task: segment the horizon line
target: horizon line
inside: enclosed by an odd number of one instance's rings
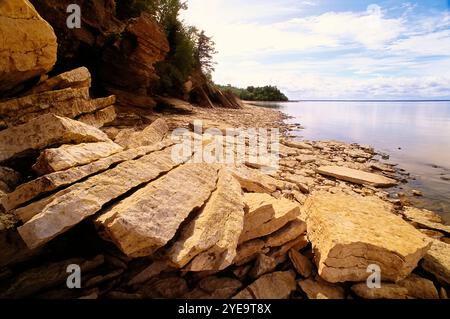
[[[450,102],[450,99],[296,99],[294,100],[290,100],[286,102],[342,102]]]

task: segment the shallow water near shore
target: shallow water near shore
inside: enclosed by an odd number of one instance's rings
[[[276,108],[294,118],[288,123],[300,123],[305,129],[292,132],[298,137],[311,140],[336,140],[351,143],[358,143],[372,146],[378,151],[390,155],[389,163],[394,163],[411,174],[412,180],[407,184],[400,187],[399,192],[410,193],[413,188],[422,191],[425,196],[410,199],[415,206],[429,209],[441,214],[448,224],[450,220],[450,102],[445,101],[413,102],[375,102],[353,101],[305,101],[303,102],[275,103],[257,103],[262,106]]]

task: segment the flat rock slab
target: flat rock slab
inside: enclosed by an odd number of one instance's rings
[[[103,142],[110,141],[106,134],[96,128],[83,123],[51,114],[47,114],[34,119],[25,124],[0,131],[0,162],[7,160],[24,156],[31,152],[38,151],[53,145],[69,144],[74,143]]]
[[[141,257],[150,255],[155,251],[168,243],[175,235],[182,222],[187,218],[191,212],[203,206],[216,186],[218,171],[216,167],[206,164],[186,164],[175,169],[163,177],[151,183],[113,207],[96,219],[96,223],[102,230],[105,237],[112,240],[125,254],[131,257]]]
[[[85,143],[74,145],[64,145],[58,148],[48,149],[44,150],[38,158],[34,166],[32,167],[34,171],[40,175],[43,175],[68,169],[72,167],[88,164],[102,158],[109,156],[124,150],[121,146],[112,142],[100,142],[98,143]]]
[[[449,285],[450,283],[450,244],[445,243],[434,239],[431,248],[425,256],[421,266],[427,271],[431,273],[442,283]]]
[[[199,213],[200,214],[184,228],[179,238],[169,250],[168,257],[177,267],[182,268],[190,262],[187,269],[191,271],[204,271],[221,270],[231,265],[235,257],[239,238],[243,228],[244,218],[244,207],[242,191],[240,185],[226,169],[221,169],[219,173],[219,177],[216,189],[204,207]]]
[[[250,285],[233,297],[233,299],[288,299],[290,295],[296,288],[295,274],[290,271],[285,272],[276,272],[262,276]]]
[[[275,232],[284,226],[289,222],[297,218],[300,214],[300,207],[295,203],[285,198],[277,199],[267,194],[257,193],[246,193],[244,196],[244,201],[246,205],[246,212],[244,222],[244,227],[239,242],[242,243],[257,238],[266,236]]]
[[[92,177],[81,183],[76,184],[49,197],[29,205],[21,209],[23,219],[32,218],[18,229],[22,238],[30,249],[41,246],[57,236],[63,233],[88,217],[100,211],[104,205],[136,187],[149,182],[157,178],[162,174],[168,172],[179,164],[172,162],[172,149],[168,148],[162,151],[152,153],[139,159],[125,162],[112,169]]]
[[[419,226],[446,233],[446,234],[450,234],[450,226],[444,225],[442,220],[440,216],[433,212],[427,210],[410,207],[405,207],[402,213],[407,219]]]
[[[92,113],[86,114],[83,115],[77,118],[77,120],[87,124],[95,127],[100,128],[115,121],[115,120],[117,116],[116,110],[114,105],[112,105],[105,108]]]
[[[111,96],[97,99],[91,99],[89,95],[89,88],[85,87],[81,88],[67,88],[62,90],[52,91],[26,96],[10,100],[0,103],[0,114],[4,119],[6,123],[9,127],[23,124],[39,116],[46,114],[52,114],[73,119],[81,115],[94,112],[114,104],[116,100],[115,96]]]
[[[398,184],[395,180],[379,175],[349,168],[340,166],[324,166],[317,169],[317,173],[327,176],[330,176],[342,180],[357,184],[364,185],[370,185],[376,187],[389,187],[394,186]]]
[[[15,209],[37,197],[75,183],[85,178],[100,172],[104,171],[113,165],[141,157],[155,151],[158,151],[173,144],[173,143],[164,141],[153,146],[138,148],[124,151],[83,166],[74,167],[64,171],[55,172],[38,178],[34,180],[19,186],[11,193],[1,200],[0,204],[8,211]],[[24,223],[30,219],[20,217],[23,215],[20,210],[15,213]]]
[[[304,206],[307,217],[308,231],[308,236],[313,245],[316,256],[316,262],[320,276],[329,282],[364,281],[368,278],[367,267],[374,264],[381,268],[383,280],[392,281],[398,281],[405,278],[416,268],[419,261],[425,256],[431,245],[431,240],[414,228],[400,217],[392,213],[392,206],[376,197],[349,196],[341,193],[333,194],[325,192],[318,192],[309,197]]]
[[[160,118],[155,121],[150,125],[142,131],[136,132],[124,132],[124,134],[119,133],[115,140],[115,142],[121,145],[126,148],[134,148],[142,146],[148,146],[156,143],[161,141],[165,137],[169,130],[167,123],[164,119]]]
[[[272,193],[279,189],[283,189],[286,184],[269,176],[256,169],[251,169],[244,166],[240,167],[235,167],[232,171],[233,176],[240,182],[242,188],[248,192],[267,193]]]
[[[89,71],[86,67],[80,67],[67,72],[65,72],[50,78],[43,82],[35,86],[29,91],[27,95],[41,93],[47,91],[57,90],[61,90],[67,88],[72,88],[91,87],[91,75]]]

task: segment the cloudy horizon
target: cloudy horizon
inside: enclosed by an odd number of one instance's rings
[[[376,1],[284,0],[250,0],[245,2],[234,0],[188,0],[189,9],[182,14],[182,18],[189,24],[205,30],[213,39],[219,52],[215,58],[217,65],[213,76],[214,82],[225,85],[229,84],[240,87],[267,85],[276,85],[292,99],[450,99],[450,0],[408,2],[395,0]]]

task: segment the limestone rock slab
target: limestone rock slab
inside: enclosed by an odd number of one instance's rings
[[[324,166],[317,169],[318,173],[326,176],[330,176],[342,180],[357,184],[366,185],[370,185],[376,187],[389,187],[397,185],[397,181],[390,178],[385,177],[381,175],[370,173],[362,171],[340,166]]]
[[[21,209],[24,215],[32,218],[18,229],[22,238],[31,249],[42,245],[73,227],[86,218],[100,211],[105,204],[138,186],[151,181],[178,165],[172,161],[171,147],[161,151],[152,153],[139,159],[125,162],[120,164],[116,167],[94,176],[81,183],[76,184],[51,196],[29,205]]]
[[[217,179],[217,168],[207,164],[186,164],[173,170],[163,177],[151,183],[116,205],[96,219],[96,224],[104,230],[104,235],[111,239],[125,254],[131,257],[138,257],[147,256],[168,243],[175,235],[182,222],[187,218],[192,211],[202,206],[210,196],[216,185]]]
[[[184,267],[187,263],[191,261],[186,270],[195,271],[222,270],[230,265],[235,257],[239,238],[243,228],[244,218],[244,207],[242,191],[240,185],[226,169],[220,169],[217,187],[208,201],[197,217],[186,226],[181,235],[168,252],[168,256],[171,261],[180,268]]]
[[[43,175],[68,169],[72,167],[88,164],[102,158],[109,156],[124,150],[123,148],[117,144],[112,142],[101,142],[97,143],[85,143],[73,145],[64,145],[58,148],[47,149],[41,152],[41,154],[32,168],[38,175]]]
[[[90,126],[83,123],[66,118],[53,115],[54,114],[47,114],[32,120],[25,124],[0,131],[0,162],[18,157],[25,156],[29,153],[41,150],[52,145],[57,145],[75,143],[100,142],[110,141],[106,134],[96,128]]]
[[[329,282],[364,281],[368,278],[367,267],[372,264],[378,265],[381,269],[384,280],[398,281],[407,277],[425,255],[431,246],[431,240],[414,228],[400,217],[392,213],[392,206],[376,197],[367,197],[346,195],[342,193],[332,194],[325,192],[318,192],[308,198],[304,207],[307,216],[308,236],[313,245],[316,256],[316,262],[320,276]]]
[[[450,244],[435,240],[434,239],[431,248],[425,256],[421,266],[427,271],[433,274],[439,281],[443,283],[450,284]]]

